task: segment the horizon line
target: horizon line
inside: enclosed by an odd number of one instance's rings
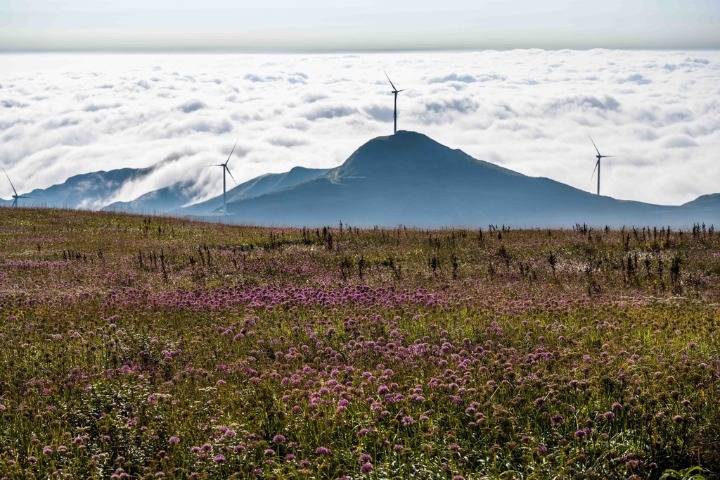
[[[210,47],[171,47],[159,48],[155,47],[105,48],[29,48],[7,49],[0,47],[0,54],[172,54],[318,54],[374,54],[397,53],[465,53],[487,51],[539,50],[548,51],[561,51],[566,50],[584,52],[595,50],[626,51],[676,51],[680,50],[705,51],[720,50],[720,45],[714,46],[679,46],[659,46],[655,47],[643,46],[611,47],[604,46],[582,47],[523,47],[519,46],[507,47],[498,46],[478,47],[442,47],[430,48],[426,47],[390,48],[300,48],[280,48]]]

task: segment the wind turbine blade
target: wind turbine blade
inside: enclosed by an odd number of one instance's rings
[[[397,89],[393,83],[390,79],[386,72],[384,72],[386,76],[394,91],[397,91]]]
[[[599,165],[600,161],[598,160],[595,165],[593,172],[591,176],[591,181],[594,176],[595,172],[597,169]]]
[[[234,178],[228,167],[225,164],[225,169],[227,172],[231,177],[237,186],[237,182]]]
[[[14,197],[13,204],[12,202],[12,207],[16,207],[18,203],[17,197]]]
[[[230,159],[234,151],[239,140],[238,138],[235,143],[233,147],[229,156],[224,165],[226,166]]]
[[[589,134],[588,135],[589,137],[598,154],[598,155],[602,156],[599,151],[599,150],[595,144],[592,138],[591,138]]]
[[[4,168],[3,167],[3,171],[8,179],[9,182],[12,188],[15,195],[16,196],[18,195],[16,190],[9,176]]]

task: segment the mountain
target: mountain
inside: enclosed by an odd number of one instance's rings
[[[301,167],[294,167],[288,172],[277,174],[266,174],[255,178],[241,184],[227,192],[227,202],[230,203],[283,190],[323,176],[327,173],[330,169],[312,169]],[[220,214],[223,204],[223,198],[222,194],[206,201],[170,211],[171,215],[207,215]]]
[[[247,224],[305,226],[335,225],[341,222],[354,226],[392,226],[403,225],[425,227],[508,225],[530,227],[571,226],[578,222],[601,226],[644,225],[665,225],[690,226],[695,222],[720,223],[720,209],[715,208],[714,197],[681,207],[661,206],[594,195],[546,178],[534,178],[473,158],[459,150],[453,150],[419,133],[400,131],[391,136],[375,138],[359,148],[342,165],[314,178],[283,189],[256,196],[229,201],[227,221]],[[189,208],[183,214],[194,214]]]
[[[164,213],[171,210],[176,209],[190,202],[196,197],[197,193],[193,182],[179,182],[169,186],[149,192],[131,201],[122,201],[114,202],[103,207],[102,210],[107,211],[113,211],[131,213],[143,213],[154,214]]]
[[[28,193],[22,193],[30,198],[20,200],[20,205],[25,207],[34,206],[55,208],[98,209],[105,203],[106,199],[118,192],[124,183],[147,175],[153,171],[153,167],[139,169],[125,168],[108,171],[101,171],[76,175],[69,178],[63,183],[54,185],[45,189],[36,189]]]
[[[683,205],[683,207],[695,209],[696,208],[713,208],[720,211],[720,193],[715,194],[703,195],[694,200]]]
[[[213,221],[263,225],[315,226],[343,224],[361,227],[406,225],[421,227],[508,225],[516,227],[569,227],[579,223],[597,226],[660,225],[688,228],[695,224],[720,225],[720,194],[706,195],[680,206],[662,206],[595,195],[546,178],[534,178],[473,158],[459,150],[453,150],[419,133],[399,130],[395,135],[375,138],[359,148],[341,166],[331,169],[312,169],[297,167],[282,174],[266,174],[248,181],[228,191],[228,216],[222,216],[222,195],[185,207],[196,196],[198,189],[192,182],[181,182],[143,195],[129,202],[115,202],[104,209],[140,213],[161,213]],[[102,171],[73,176],[62,184],[26,193],[30,198],[20,200],[20,206],[36,206],[98,209],[117,194],[126,182],[136,180],[153,172],[156,167]],[[0,204],[10,205],[11,201],[0,200]]]

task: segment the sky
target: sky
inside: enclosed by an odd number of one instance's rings
[[[618,198],[665,204],[681,204],[704,194],[720,192],[720,50],[552,50],[526,49],[505,51],[312,54],[143,54],[71,53],[0,54],[0,165],[7,170],[20,193],[60,183],[75,174],[118,168],[160,165],[151,176],[125,186],[111,201],[128,200],[179,181],[192,183],[192,195],[199,201],[222,193],[222,172],[207,166],[225,161],[236,139],[239,145],[228,166],[239,183],[267,172],[284,172],[295,166],[328,168],[340,165],[361,145],[375,137],[392,134],[393,96],[384,71],[401,90],[398,100],[398,129],[418,131],[452,148],[459,148],[474,157],[532,176],[546,177],[595,193],[596,179],[592,177],[596,153],[588,136],[592,137],[606,158],[602,163],[601,193]],[[0,181],[0,197],[8,199],[12,192],[7,182]]]
[[[450,0],[396,0],[392,1],[350,0],[265,0],[261,2],[241,0],[122,0],[3,0],[0,4],[0,51],[89,50],[220,50],[266,52],[321,52],[334,51],[537,48],[720,48],[720,2],[716,0]]]
[[[678,205],[702,194],[720,192],[720,6],[719,0],[475,0],[415,1],[325,0],[290,1],[160,0],[1,0],[0,15],[0,165],[9,171],[18,190],[25,192],[63,182],[71,175],[105,169],[163,164],[150,177],[126,186],[114,200],[127,200],[182,179],[191,182],[198,201],[217,194],[219,175],[207,166],[225,158],[237,138],[239,147],[231,166],[238,181],[296,166],[336,167],[366,141],[392,132],[392,97],[384,72],[400,87],[399,128],[422,132],[455,149],[528,175],[547,177],[594,192],[592,135],[603,154],[617,156],[602,161],[602,193],[619,198]],[[0,180],[0,198],[10,198],[11,187]]]

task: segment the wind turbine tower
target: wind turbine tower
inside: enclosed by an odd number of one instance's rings
[[[392,92],[394,95],[394,135],[397,131],[397,103],[398,93],[399,93],[405,90],[405,89],[401,90],[398,90],[390,79],[386,72],[385,73],[385,74],[388,80],[392,87]]]
[[[226,173],[230,175],[234,182],[237,183],[229,169],[228,166],[229,161],[236,147],[238,140],[236,140],[235,144],[232,149],[230,154],[225,162],[221,164],[211,165],[214,166],[221,166],[223,169],[223,215],[227,215],[226,200]]]
[[[17,207],[19,198],[20,199],[26,199],[31,197],[19,195],[18,194],[8,174],[4,168],[3,167],[3,171],[8,179],[9,182],[13,191],[13,195],[12,196],[13,200],[12,207]]]
[[[595,170],[597,170],[597,195],[600,195],[600,181],[601,159],[604,158],[610,158],[614,156],[607,156],[600,153],[598,148],[595,144],[592,138],[588,135],[592,143],[596,150],[597,154],[596,156],[597,160],[593,171],[593,175],[595,174]]]

